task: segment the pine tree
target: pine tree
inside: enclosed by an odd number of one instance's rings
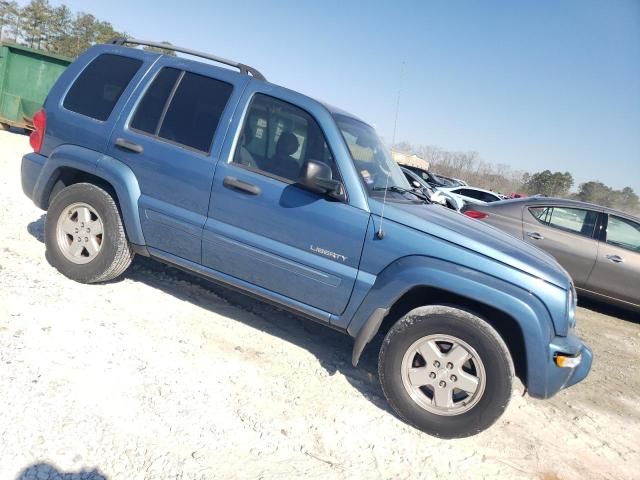
[[[50,18],[50,26],[48,50],[54,53],[65,55],[71,55],[74,53],[71,49],[72,45],[69,40],[70,36],[73,18],[71,10],[65,5],[62,5],[52,10]]]
[[[49,24],[51,12],[51,7],[48,0],[32,0],[23,10],[24,40],[29,47],[39,49],[46,49],[48,37]]]
[[[10,41],[17,44],[21,33],[21,20],[22,10],[14,0],[10,2],[6,2],[6,10],[5,10],[3,39],[6,41]]]

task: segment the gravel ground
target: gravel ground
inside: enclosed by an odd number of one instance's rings
[[[594,368],[586,381],[544,402],[525,397],[519,384],[507,412],[492,429],[468,439],[444,441],[423,434],[399,421],[388,409],[376,379],[375,353],[368,351],[359,369],[350,366],[351,340],[335,332],[149,260],[138,258],[122,280],[102,285],[80,285],[61,276],[46,262],[42,240],[44,216],[21,192],[19,176],[21,154],[29,149],[26,136],[0,131],[0,311],[0,479],[176,479],[243,478],[450,478],[628,479],[640,477],[640,374],[640,323],[633,315],[593,306],[578,310],[578,331],[595,350]]]

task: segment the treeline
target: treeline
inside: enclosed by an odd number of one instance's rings
[[[481,160],[477,152],[453,152],[430,146],[414,146],[406,142],[394,145],[394,149],[405,153],[414,154],[428,161],[433,172],[446,176],[461,179],[471,185],[504,194],[519,193],[557,197],[570,198],[613,208],[635,214],[640,214],[640,199],[631,187],[616,190],[599,181],[590,181],[578,185],[576,191],[572,190],[575,182],[571,172],[554,172],[547,170],[533,173],[514,169],[504,164],[494,164]]]
[[[99,20],[93,15],[82,12],[72,12],[65,4],[55,7],[51,6],[48,0],[33,0],[22,8],[14,1],[0,0],[0,37],[2,41],[15,43],[41,50],[70,57],[75,57],[92,45],[105,42],[117,36],[124,36],[123,32],[119,32],[108,22]]]
[[[493,164],[482,160],[477,152],[457,152],[444,150],[433,146],[414,146],[406,142],[402,142],[393,146],[394,150],[411,154],[415,154],[429,162],[431,171],[444,176],[461,179],[471,185],[505,194],[521,192],[527,173],[523,171],[515,170],[505,164]]]

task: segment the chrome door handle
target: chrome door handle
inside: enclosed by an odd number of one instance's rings
[[[527,236],[535,240],[540,240],[544,239],[544,236],[537,232],[527,232]]]
[[[624,259],[618,255],[606,255],[606,258],[610,261],[614,263],[620,263],[624,262]]]
[[[115,142],[115,145],[123,149],[129,150],[130,151],[134,153],[143,153],[144,148],[140,145],[122,138],[117,138]]]

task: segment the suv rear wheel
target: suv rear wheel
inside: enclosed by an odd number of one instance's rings
[[[133,256],[116,203],[109,193],[95,185],[87,183],[78,183],[65,188],[56,194],[48,210],[45,223],[45,240],[48,258],[51,264],[67,277],[82,283],[93,283],[111,280],[122,274],[130,264]]]
[[[513,364],[507,347],[497,332],[485,321],[466,311],[446,306],[430,306],[414,309],[397,322],[386,335],[379,356],[379,375],[384,393],[395,412],[408,423],[425,432],[441,438],[458,438],[476,434],[492,425],[503,413],[510,400],[514,373]]]

